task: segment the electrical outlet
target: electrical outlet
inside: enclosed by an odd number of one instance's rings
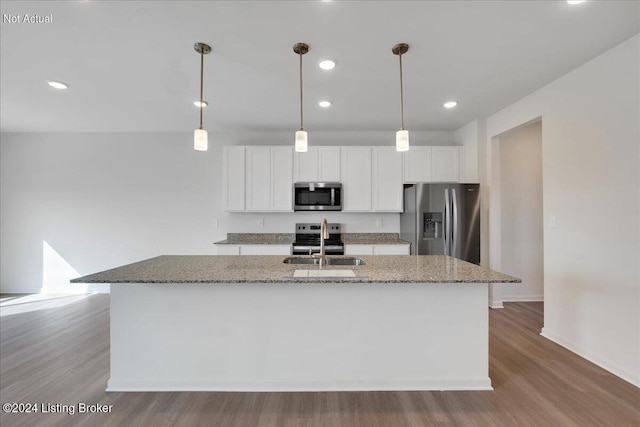
[[[376,226],[379,227],[383,226],[383,220],[382,218],[378,218],[376,221]]]
[[[218,227],[218,220],[219,219],[216,218],[212,219],[212,227]]]
[[[557,219],[555,215],[551,215],[549,218],[549,226],[552,228],[556,228],[557,226]]]
[[[264,220],[265,219],[261,218],[258,221],[258,226],[260,227],[264,227]]]

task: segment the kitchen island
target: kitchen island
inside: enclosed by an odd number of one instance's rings
[[[162,256],[72,280],[77,283],[111,283],[111,373],[107,391],[313,391],[344,390],[491,390],[491,382],[488,375],[488,283],[520,283],[519,279],[446,256],[362,256],[363,266],[319,266],[284,264],[282,256]]]

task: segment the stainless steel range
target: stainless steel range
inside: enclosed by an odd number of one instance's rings
[[[296,226],[296,235],[292,251],[293,255],[310,255],[314,253],[320,253],[321,223],[298,223]],[[341,239],[341,225],[333,223],[328,224],[329,234],[329,238],[325,240],[325,255],[344,255],[344,244]]]

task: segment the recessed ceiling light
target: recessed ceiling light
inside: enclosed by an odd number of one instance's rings
[[[336,64],[335,63],[333,60],[324,60],[319,63],[319,67],[324,70],[330,70],[334,68]]]
[[[48,85],[56,89],[63,90],[68,88],[68,85],[62,82],[57,81],[53,81],[49,80],[51,81],[47,81]]]
[[[567,0],[567,3],[571,5],[579,4],[584,2],[586,0]]]
[[[331,106],[332,104],[332,102],[328,100],[322,100],[318,102],[318,105],[323,108],[327,108]]]
[[[203,100],[202,105],[200,101],[193,101],[193,104],[197,107],[206,107],[208,106],[208,102]]]
[[[445,103],[444,102],[444,107],[450,109],[455,107],[456,105],[457,107],[457,102],[455,101],[450,101]]]

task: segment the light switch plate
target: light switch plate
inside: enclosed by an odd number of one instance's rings
[[[219,219],[216,218],[212,219],[212,227],[218,227],[218,220]]]
[[[376,226],[379,227],[383,226],[383,220],[384,219],[380,218],[376,220]]]
[[[549,226],[552,228],[556,228],[557,226],[557,219],[555,215],[551,215],[549,218]]]

